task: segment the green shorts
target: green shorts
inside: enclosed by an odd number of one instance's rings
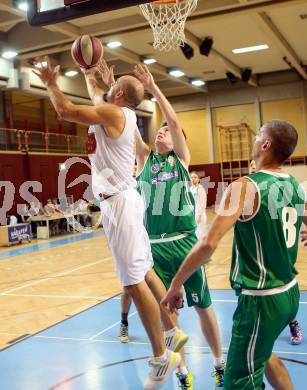
[[[238,301],[238,305],[233,317],[232,337],[228,353],[223,390],[259,390],[264,388],[263,381],[264,371],[273,349],[274,343],[284,329],[295,317],[297,313],[299,304],[299,289],[297,284],[289,290],[278,294],[266,296],[260,296],[240,295]]]
[[[168,289],[174,277],[182,263],[197,241],[197,238],[195,234],[191,234],[184,238],[168,242],[152,243],[151,247],[154,263],[154,270],[163,282],[166,288]],[[211,300],[204,268],[202,267],[192,274],[192,276],[185,282],[184,287],[188,306],[197,306],[201,308],[207,308],[212,304]]]

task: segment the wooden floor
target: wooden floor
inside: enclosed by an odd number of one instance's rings
[[[0,348],[6,347],[18,339],[37,332],[63,320],[120,292],[121,288],[118,283],[109,249],[105,238],[100,236],[76,242],[11,257],[0,261]],[[231,231],[223,240],[213,257],[213,262],[206,267],[210,288],[229,289],[228,277],[230,264],[232,233]],[[300,248],[298,266],[300,273],[298,279],[302,290],[307,290],[307,252]],[[213,218],[213,212],[209,210],[209,220]],[[1,248],[0,253],[5,253],[9,249]]]

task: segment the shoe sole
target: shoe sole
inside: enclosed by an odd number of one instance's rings
[[[187,335],[184,337],[183,337],[174,350],[174,352],[178,353],[183,347],[187,342],[189,340],[189,336]]]
[[[129,343],[130,340],[128,339],[123,339],[119,338],[119,341],[122,343]]]

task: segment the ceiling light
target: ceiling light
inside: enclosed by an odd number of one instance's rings
[[[147,65],[149,65],[157,62],[156,61],[154,58],[147,58],[143,60],[143,63]]]
[[[192,85],[200,87],[201,86],[205,85],[205,82],[204,81],[199,79],[194,79],[196,80],[192,80],[191,83]]]
[[[11,59],[17,56],[18,54],[17,52],[13,51],[6,51],[2,53],[2,57],[6,59]]]
[[[158,100],[154,97],[152,97],[151,100],[152,102],[156,102]]]
[[[189,44],[185,43],[184,44],[183,46],[180,46],[180,48],[185,57],[189,60],[194,56],[194,50]]]
[[[28,5],[26,1],[23,1],[18,3],[18,8],[23,11],[26,12],[27,12],[28,8]]]
[[[117,41],[112,41],[108,43],[107,42],[107,47],[112,48],[117,48],[121,46],[122,44],[121,42]]]
[[[234,54],[238,54],[243,53],[256,51],[268,49],[270,47],[266,44],[261,45],[253,46],[242,48],[233,49],[232,51]]]
[[[213,39],[210,37],[206,37],[202,42],[199,48],[200,52],[200,54],[207,56],[209,56],[209,54],[212,48],[213,44]]]
[[[43,68],[41,67],[46,67],[47,66],[47,62],[45,61],[36,63],[35,64],[34,66],[39,69]]]
[[[70,71],[66,71],[65,74],[66,77],[76,77],[74,76],[78,75],[78,71],[74,70],[68,70]]]
[[[172,69],[174,70],[170,70],[169,73],[170,75],[175,77],[178,78],[183,76],[184,74],[185,73],[178,69]]]

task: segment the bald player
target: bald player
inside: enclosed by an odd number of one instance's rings
[[[73,104],[60,90],[57,84],[59,66],[52,68],[48,57],[46,57],[46,65],[39,70],[34,72],[41,80],[46,87],[52,103],[59,116],[65,120],[90,126],[89,131],[88,153],[91,164],[93,192],[96,198],[100,199],[104,229],[115,263],[121,284],[131,295],[136,306],[151,343],[154,357],[149,361],[151,368],[144,385],[144,389],[153,390],[162,387],[171,374],[180,363],[180,355],[166,348],[160,317],[160,308],[151,290],[155,290],[156,283],[160,281],[152,269],[153,264],[148,235],[143,224],[144,208],[142,198],[136,190],[136,184],[133,174],[135,157],[134,152],[136,121],[135,107],[141,103],[144,95],[144,89],[142,85],[135,77],[129,76],[120,77],[111,87],[104,103],[102,91],[95,98],[96,105],[90,106]]]
[[[171,307],[181,306],[182,296],[181,286],[197,268],[208,262],[222,238],[234,225],[234,234],[232,264],[230,275],[231,284],[238,296],[238,305],[233,317],[232,337],[228,353],[223,390],[260,390],[265,387],[263,381],[264,371],[272,387],[277,390],[293,390],[294,388],[287,371],[279,358],[272,353],[274,344],[283,330],[296,315],[299,307],[299,289],[297,284],[295,263],[297,258],[299,237],[302,221],[307,225],[307,208],[304,191],[294,177],[283,172],[283,164],[289,158],[296,148],[298,137],[297,131],[290,123],[280,120],[272,120],[262,126],[257,135],[253,148],[253,158],[256,163],[256,173],[241,178],[231,184],[226,191],[220,211],[213,222],[207,235],[197,244],[186,258],[172,282],[171,286],[162,304]]]

